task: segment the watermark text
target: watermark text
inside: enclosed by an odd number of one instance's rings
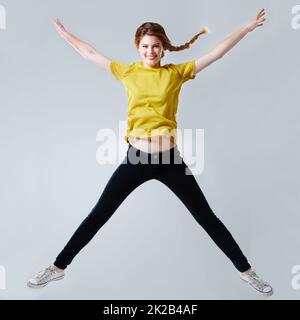
[[[5,290],[6,288],[6,271],[4,266],[0,265],[0,290]]]
[[[187,164],[186,175],[198,175],[202,173],[204,169],[204,129],[185,129],[181,130],[177,128],[170,132],[166,130],[162,133],[157,129],[156,134],[153,130],[150,135],[146,130],[140,129],[137,131],[131,130],[130,135],[148,140],[151,136],[151,143],[147,144],[147,150],[141,149],[140,141],[133,143],[128,143],[128,147],[124,142],[128,142],[126,137],[122,133],[126,131],[126,121],[119,121],[119,128],[118,135],[113,129],[105,128],[98,131],[95,140],[101,143],[96,152],[96,161],[101,165],[121,163],[127,163],[136,164],[140,163],[144,164],[148,163],[155,164],[168,164],[172,163],[179,164],[184,161]],[[162,136],[166,136],[170,139],[162,139]],[[134,144],[135,148],[130,147]],[[126,156],[124,160],[125,153]]]
[[[0,5],[0,30],[5,30],[6,28],[6,10],[4,6],[2,5]]]
[[[292,13],[293,17],[291,21],[291,25],[294,30],[299,30],[300,28],[300,5],[295,5],[292,9]]]
[[[299,290],[300,288],[300,265],[296,265],[292,267],[292,271],[291,271],[294,276],[293,277],[291,283],[293,289],[295,290]]]

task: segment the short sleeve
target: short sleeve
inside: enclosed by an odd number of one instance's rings
[[[182,80],[182,84],[183,83],[191,79],[194,79],[195,77],[195,59],[192,60],[181,64],[176,64],[175,66],[177,71],[179,74]]]
[[[110,70],[114,77],[118,80],[122,80],[125,76],[128,71],[129,71],[131,65],[127,64],[117,61],[111,61],[110,66]]]

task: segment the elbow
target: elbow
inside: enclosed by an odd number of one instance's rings
[[[219,54],[216,56],[216,60],[219,60],[224,57],[224,54]]]
[[[92,48],[89,48],[86,50],[87,54],[93,56],[91,55],[95,55],[96,51],[96,50]]]
[[[224,55],[224,53],[223,53],[219,50],[213,50],[211,53],[211,59],[214,61],[221,59]]]
[[[93,60],[95,57],[96,53],[95,49],[89,48],[88,48],[82,52],[82,56],[86,59],[89,60]]]

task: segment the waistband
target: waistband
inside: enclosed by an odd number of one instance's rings
[[[173,147],[168,150],[161,151],[153,153],[148,153],[134,147],[134,146],[129,143],[128,144],[128,150],[131,149],[137,153],[147,155],[161,155],[169,153],[173,153],[178,150],[177,144]]]
[[[127,154],[127,161],[132,164],[136,164],[140,163],[145,164],[178,164],[182,163],[182,158],[178,149],[177,145],[176,145],[170,149],[162,151],[151,153],[145,152],[141,150],[136,148],[132,145],[129,143]]]

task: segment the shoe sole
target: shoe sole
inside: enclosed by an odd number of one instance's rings
[[[269,296],[273,295],[274,291],[273,293],[273,289],[272,288],[270,292],[262,292],[258,290],[248,282],[245,280],[241,278],[240,279],[240,280],[246,283],[252,287],[258,294],[265,296]]]
[[[33,284],[29,281],[27,282],[27,286],[34,289],[37,289],[45,287],[47,284],[53,281],[57,281],[63,279],[65,275],[62,275],[62,276],[52,279],[45,283],[37,285]]]

